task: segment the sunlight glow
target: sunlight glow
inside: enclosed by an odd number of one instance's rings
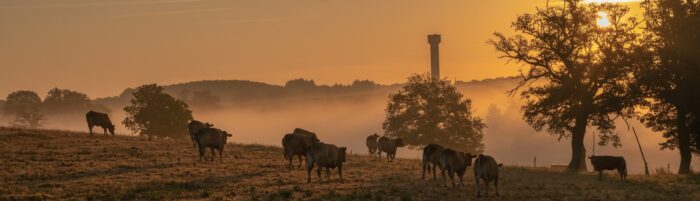
[[[608,16],[609,15],[605,12],[601,11],[602,12],[598,12],[598,19],[596,21],[597,25],[602,28],[610,26],[610,22]]]
[[[584,3],[622,3],[637,2],[641,2],[641,0],[585,0]]]

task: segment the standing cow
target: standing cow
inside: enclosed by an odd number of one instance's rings
[[[372,156],[376,153],[378,148],[378,144],[377,139],[378,141],[379,135],[375,133],[371,135],[369,135],[366,139],[366,146],[368,147],[369,151],[369,155]]]
[[[495,187],[496,196],[499,196],[498,186],[499,172],[499,168],[503,164],[497,164],[496,160],[492,157],[487,155],[480,154],[474,162],[474,173],[476,184],[477,197],[480,197],[481,193],[480,179],[484,181],[485,185],[485,193],[488,198],[488,193],[489,183],[493,180]]]
[[[104,113],[101,113],[93,111],[90,111],[86,113],[86,118],[89,129],[89,132],[92,137],[93,133],[92,127],[96,126],[101,126],[104,130],[105,135],[107,135],[108,130],[113,135],[115,135],[114,131],[115,127],[112,123],[108,115]]]
[[[381,157],[381,153],[386,151],[389,162],[392,162],[395,157],[396,153],[398,147],[402,147],[404,146],[403,141],[401,138],[392,139],[384,136],[378,139],[378,154],[380,159]]]
[[[617,170],[620,177],[621,181],[625,180],[627,175],[626,162],[624,157],[609,156],[590,156],[589,159],[590,159],[595,171],[599,172],[599,180],[602,180],[602,174],[603,170]]]
[[[470,154],[457,151],[447,148],[440,153],[440,164],[443,180],[446,182],[445,172],[449,177],[454,188],[455,186],[454,178],[455,174],[459,177],[460,186],[464,187],[463,177],[468,167],[472,165],[472,158],[476,157]],[[447,186],[447,183],[444,184]]]
[[[196,147],[197,145],[195,134],[200,130],[204,128],[209,128],[213,127],[213,124],[201,122],[202,121],[193,120],[189,123],[188,124],[188,129],[191,139],[193,143],[193,147]]]
[[[428,173],[430,173],[431,169],[431,164],[432,166],[433,180],[437,179],[436,178],[436,171],[440,165],[440,156],[442,152],[443,152],[445,148],[443,146],[435,144],[429,144],[423,148],[423,172],[422,177],[425,181],[425,173],[427,169]],[[442,170],[441,166],[439,169]]]
[[[319,142],[319,140],[315,134],[311,135],[307,133],[291,133],[285,135],[282,140],[282,144],[284,153],[284,158],[289,161],[289,169],[293,169],[292,161],[294,156],[298,156],[299,160],[299,168],[301,168],[302,156],[306,157],[307,153],[315,143]]]
[[[330,180],[330,169],[337,168],[339,175],[341,183],[343,183],[342,170],[343,172],[343,164],[346,160],[346,147],[338,147],[332,144],[328,144],[320,142],[316,142],[311,149],[307,154],[307,183],[311,183],[311,178],[310,173],[314,166],[317,166],[317,174],[321,183],[323,181],[321,172],[324,167],[326,169],[327,177],[327,181]]]
[[[206,148],[210,148],[212,153],[212,161],[214,160],[215,154],[215,150],[219,150],[220,160],[223,163],[223,151],[225,146],[227,142],[227,138],[233,136],[225,131],[220,130],[215,128],[202,128],[195,134],[195,138],[199,149],[200,157],[200,161],[204,159],[204,155],[206,151]]]

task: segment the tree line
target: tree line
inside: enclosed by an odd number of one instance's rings
[[[588,127],[598,130],[600,144],[620,145],[619,138],[614,132],[616,119],[629,119],[636,118],[654,131],[661,132],[667,141],[661,144],[662,149],[679,149],[681,160],[678,174],[689,174],[692,153],[699,154],[700,140],[700,67],[700,2],[693,0],[646,0],[640,4],[644,11],[642,21],[630,16],[628,7],[615,4],[588,4],[578,0],[564,0],[563,5],[537,9],[535,13],[521,14],[511,25],[516,34],[510,37],[498,32],[489,42],[504,59],[521,64],[520,82],[517,87],[509,92],[513,95],[518,93],[526,102],[522,108],[524,120],[538,131],[545,130],[550,134],[571,140],[572,154],[568,169],[574,171],[586,170],[585,156],[586,152],[583,142]],[[600,27],[595,23],[600,13],[607,13],[610,26]]]

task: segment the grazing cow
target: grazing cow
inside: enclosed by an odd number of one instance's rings
[[[426,169],[430,174],[431,170],[431,164],[432,166],[433,180],[437,179],[436,178],[436,171],[440,165],[440,156],[442,152],[443,152],[445,148],[439,145],[435,144],[429,144],[423,148],[423,172],[422,177],[425,181],[425,175]],[[442,170],[441,166],[440,169]]]
[[[617,170],[620,177],[621,181],[625,180],[627,175],[626,162],[624,157],[609,156],[590,156],[589,159],[590,159],[595,171],[598,171],[599,175],[599,180],[602,180],[602,174],[603,170]]]
[[[379,135],[375,133],[371,135],[369,135],[366,139],[366,146],[368,147],[369,151],[369,155],[372,156],[377,152],[378,146],[377,140],[379,137]]]
[[[188,124],[188,129],[191,139],[193,143],[193,147],[196,147],[197,142],[196,141],[195,135],[200,129],[213,127],[213,124],[208,123],[204,123],[200,121],[194,120],[193,120],[189,123]]]
[[[452,186],[455,187],[454,177],[455,173],[459,178],[460,186],[464,187],[463,177],[468,167],[472,165],[472,158],[476,157],[470,154],[457,151],[447,148],[442,151],[439,158],[440,164],[443,179],[446,183],[446,179],[445,174],[446,172],[452,182]],[[444,184],[447,186],[447,183]]]
[[[201,128],[195,135],[195,136],[199,150],[200,156],[200,161],[204,159],[204,155],[206,150],[206,148],[210,148],[212,153],[212,161],[214,160],[215,154],[214,149],[218,150],[220,154],[220,161],[223,162],[223,150],[227,142],[227,138],[233,136],[225,131],[220,130],[215,128]]]
[[[301,168],[302,156],[306,157],[307,153],[315,143],[319,142],[319,139],[315,135],[299,134],[295,133],[291,133],[285,135],[282,140],[282,144],[284,152],[285,159],[289,161],[289,169],[293,169],[292,161],[294,156],[298,156],[299,160],[299,168]]]
[[[481,154],[480,154],[474,162],[474,173],[476,184],[477,197],[480,197],[481,187],[479,182],[481,178],[485,184],[485,192],[487,198],[488,194],[489,182],[493,181],[495,185],[496,196],[499,196],[498,185],[499,172],[499,168],[503,164],[497,164],[496,160],[493,157]]]
[[[346,147],[338,147],[332,144],[327,144],[320,142],[316,142],[311,149],[307,154],[307,183],[311,183],[311,178],[310,173],[314,166],[317,166],[317,174],[321,183],[322,181],[321,170],[325,167],[327,175],[327,180],[330,180],[330,169],[338,168],[338,171],[341,183],[344,183],[342,175],[343,168],[343,164],[346,160]]]
[[[392,139],[384,136],[378,139],[378,154],[380,159],[381,157],[381,153],[386,151],[389,162],[392,162],[395,157],[396,153],[398,147],[402,147],[404,146],[403,141],[401,138]]]
[[[101,126],[104,130],[105,135],[107,135],[108,130],[113,135],[115,135],[114,130],[115,126],[112,123],[107,114],[93,111],[90,111],[86,113],[86,118],[89,129],[89,132],[92,137],[93,133],[92,127],[96,126]]]

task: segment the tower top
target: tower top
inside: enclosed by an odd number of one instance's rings
[[[428,35],[428,42],[431,44],[439,44],[441,41],[441,35],[439,34],[430,34],[432,35]]]

